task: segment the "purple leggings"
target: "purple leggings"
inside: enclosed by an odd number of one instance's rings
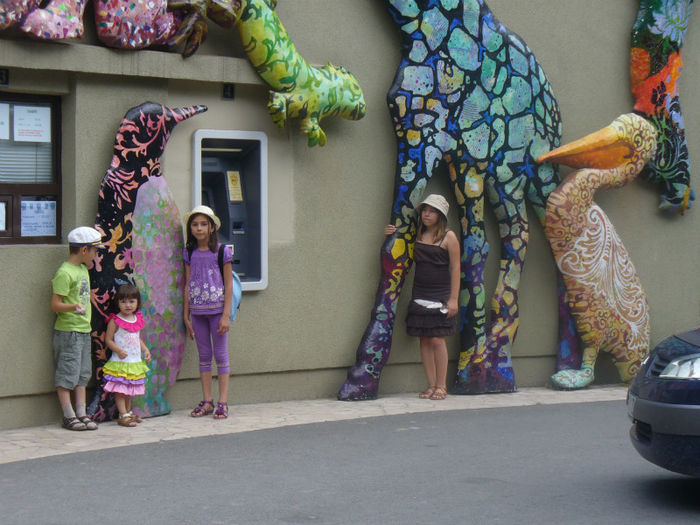
[[[230,371],[228,350],[227,347],[227,333],[219,334],[217,332],[219,320],[222,314],[214,314],[210,315],[191,315],[191,320],[195,335],[195,339],[199,354],[199,368],[200,372],[210,372],[212,369],[212,353],[216,361],[218,374],[228,374]]]

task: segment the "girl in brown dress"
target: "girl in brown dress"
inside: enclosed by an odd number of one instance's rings
[[[408,335],[419,337],[422,361],[428,382],[428,388],[419,394],[421,399],[443,400],[447,394],[446,386],[448,355],[445,337],[455,333],[455,319],[458,309],[458,297],[460,282],[460,251],[458,239],[452,231],[447,229],[447,214],[450,206],[442,195],[431,194],[416,207],[419,215],[417,237],[414,249],[415,272],[412,298],[408,308],[408,314],[406,320]],[[397,230],[394,225],[386,225],[385,235],[391,235]]]

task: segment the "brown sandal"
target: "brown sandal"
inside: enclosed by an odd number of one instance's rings
[[[126,413],[124,414],[119,416],[117,420],[117,424],[121,426],[132,428],[137,426],[136,422],[132,420],[130,414]]]
[[[443,400],[447,397],[447,392],[446,388],[442,387],[437,387],[434,391],[430,397],[431,400]]]
[[[68,418],[64,417],[62,421],[62,427],[68,430],[75,431],[82,431],[86,430],[86,425],[82,422],[76,417],[70,417]]]
[[[139,416],[130,411],[128,414],[132,421],[139,423],[143,422],[143,419]]]
[[[429,386],[426,390],[420,393],[419,393],[418,397],[421,399],[430,399],[431,397],[434,393],[437,387],[433,386]]]

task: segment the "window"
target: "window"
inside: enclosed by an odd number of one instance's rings
[[[24,95],[0,93],[0,244],[20,244],[60,242],[61,179],[60,174],[60,104],[59,97]]]

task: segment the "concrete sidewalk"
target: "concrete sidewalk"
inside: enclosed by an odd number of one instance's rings
[[[469,396],[448,396],[444,401],[418,400],[416,393],[385,396],[373,401],[345,402],[329,399],[241,405],[230,405],[230,414],[228,420],[215,420],[211,417],[193,418],[189,416],[190,410],[179,410],[165,416],[147,419],[136,428],[121,427],[114,422],[101,423],[97,431],[72,432],[55,425],[0,431],[0,464],[57,455],[99,450],[131,445],[214,435],[229,434],[288,426],[412,413],[454,410],[470,410],[505,407],[625,400],[627,391],[626,385],[614,385],[569,392],[538,388],[522,388],[516,393]]]

